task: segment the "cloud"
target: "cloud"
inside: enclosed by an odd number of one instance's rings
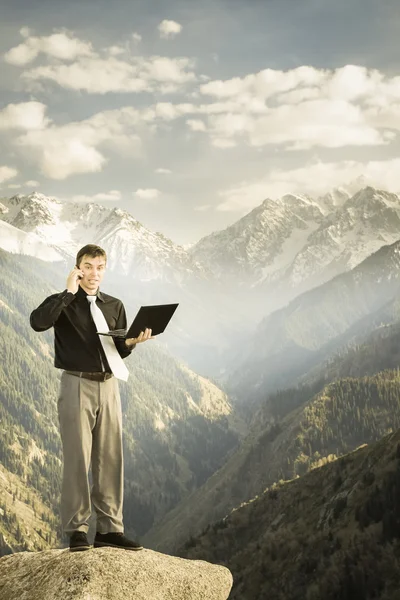
[[[386,77],[378,71],[355,65],[348,65],[334,70],[327,70],[304,66],[286,71],[266,69],[257,73],[225,80],[216,80],[200,85],[200,93],[217,101],[197,107],[197,114],[204,112],[208,117],[204,125],[213,145],[222,148],[228,148],[243,142],[255,147],[271,145],[283,145],[290,150],[309,149],[315,147],[339,148],[345,146],[373,146],[387,144],[395,138],[400,127],[400,77]],[[188,119],[187,124],[194,131],[193,120]]]
[[[182,29],[182,25],[174,21],[170,20],[164,20],[158,25],[158,29],[160,33],[160,37],[164,39],[170,39],[174,37],[180,33]]]
[[[31,36],[31,32],[30,28],[26,27],[22,27],[20,30],[20,35],[25,38],[27,38]]]
[[[111,92],[117,93],[163,91],[169,92],[178,90],[181,85],[197,80],[192,69],[192,61],[186,58],[172,58],[156,56],[148,58],[140,57],[132,57],[128,60],[123,60],[111,55],[106,58],[94,57],[83,57],[71,64],[55,64],[40,66],[24,72],[21,77],[28,82],[47,80],[55,82],[61,87],[78,91],[103,94]]]
[[[48,36],[36,37],[30,35],[28,28],[22,28],[21,33],[25,39],[22,43],[4,54],[5,61],[16,66],[26,67],[42,53],[48,60],[34,67],[29,67],[21,73],[22,79],[34,89],[38,82],[51,81],[64,88],[91,93],[160,91],[162,93],[176,92],[185,83],[197,81],[193,69],[194,61],[186,57],[138,56],[129,50],[129,38],[125,43],[110,46],[96,52],[91,43],[80,39],[68,30],[55,32]],[[139,33],[133,33],[130,39],[136,44],[142,39]],[[171,30],[180,24],[169,25]]]
[[[186,123],[192,131],[206,131],[206,126],[204,122],[200,120],[196,119],[190,119],[186,121]]]
[[[44,129],[48,124],[50,120],[45,117],[45,113],[47,109],[46,105],[35,101],[16,104],[10,104],[0,111],[0,129],[11,129],[34,130],[39,130]]]
[[[257,206],[266,198],[277,199],[288,193],[306,194],[317,197],[326,193],[332,189],[338,187],[362,177],[364,181],[373,186],[391,191],[400,192],[400,159],[396,158],[389,160],[360,162],[356,161],[320,162],[312,162],[299,168],[286,170],[282,169],[273,169],[265,178],[254,181],[243,181],[237,185],[222,191],[218,194],[224,200],[215,208],[220,211],[236,211],[245,212]]]
[[[11,167],[5,166],[0,166],[0,184],[16,176],[18,173],[17,169]]]
[[[173,172],[169,169],[165,168],[157,168],[155,171],[156,173],[161,174],[170,174]]]
[[[103,193],[98,193],[92,196],[88,195],[76,195],[71,198],[71,202],[94,203],[104,201],[119,201],[121,198],[121,192],[117,190],[110,190],[109,192]]]
[[[137,131],[147,125],[140,120],[140,112],[130,107],[120,109],[100,112],[85,120],[69,123],[59,126],[53,123],[42,129],[29,129],[14,139],[14,143],[25,159],[37,164],[44,175],[52,179],[61,180],[75,174],[92,173],[101,171],[107,161],[104,150],[109,149],[123,156],[133,156],[141,150],[141,139]]]
[[[7,187],[10,189],[18,189],[22,187],[21,184],[9,184]]]
[[[75,38],[71,32],[66,31],[54,33],[50,36],[36,37],[26,37],[30,33],[28,28],[23,28],[19,31],[23,37],[26,38],[24,42],[5,53],[4,58],[5,61],[16,66],[23,66],[31,62],[41,53],[57,59],[70,61],[82,56],[90,56],[94,54],[90,43]]]
[[[23,185],[27,187],[37,187],[41,184],[38,181],[34,180],[27,180]]]
[[[107,48],[106,47],[106,51],[112,56],[117,56],[125,53],[126,51],[126,49],[120,46],[115,45]]]
[[[157,198],[160,194],[160,190],[154,189],[148,188],[150,189],[138,189],[135,193],[134,191],[134,195],[142,199],[153,199]]]

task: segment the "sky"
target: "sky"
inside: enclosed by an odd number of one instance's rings
[[[0,0],[0,197],[37,191],[66,201],[93,202],[128,211],[147,228],[161,232],[178,244],[191,244],[214,231],[226,228],[268,198],[276,199],[287,193],[307,194],[316,197],[363,176],[371,185],[400,193],[400,57],[397,48],[400,31],[400,4],[398,0],[202,0],[172,0],[168,2],[143,0]]]

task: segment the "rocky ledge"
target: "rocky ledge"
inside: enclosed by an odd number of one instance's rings
[[[182,559],[145,549],[137,552],[111,548],[93,548],[87,551],[71,552],[67,549],[36,552],[23,552],[5,556],[0,559],[0,600],[227,600],[232,586],[232,575],[227,568],[202,561]]]

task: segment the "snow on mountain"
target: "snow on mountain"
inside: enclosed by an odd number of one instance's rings
[[[69,259],[75,256],[80,247],[88,243],[100,244],[107,251],[109,268],[125,274],[129,273],[141,281],[162,278],[179,281],[189,274],[194,273],[202,277],[206,276],[204,270],[192,260],[181,246],[176,245],[161,233],[149,231],[128,213],[118,208],[111,209],[98,204],[69,203],[35,192],[27,196],[16,195],[9,199],[3,199],[3,210],[0,206],[0,218],[21,231],[33,233],[46,244],[58,254]]]
[[[284,278],[290,286],[298,291],[300,286],[303,290],[323,283],[338,274],[353,268],[384,245],[393,243],[400,238],[400,198],[395,194],[367,187],[350,198],[338,209],[326,216],[318,228],[312,232],[303,248],[296,256],[289,270],[285,273]]]
[[[71,203],[48,197],[36,192],[26,196],[19,195],[0,199],[0,220],[13,226],[16,230],[34,235],[52,250],[47,254],[55,260],[60,256],[71,260],[85,243],[97,243],[105,248],[109,258],[109,268],[141,281],[166,280],[179,284],[190,276],[221,286],[227,285],[227,290],[239,290],[244,299],[257,296],[256,305],[265,312],[285,303],[298,294],[354,267],[385,244],[390,244],[400,238],[400,199],[397,195],[367,187],[350,196],[350,188],[359,185],[359,181],[339,188],[316,200],[304,195],[288,194],[277,200],[266,199],[262,204],[225,229],[208,235],[194,245],[178,246],[161,233],[148,230],[129,213],[118,208],[109,208],[98,204]],[[35,242],[24,242],[25,253],[43,252],[34,237]],[[9,231],[7,244],[11,244]]]
[[[51,248],[40,239],[36,234],[31,232],[27,233],[5,222],[0,220],[0,248],[8,252],[13,253],[33,256],[42,260],[51,262],[55,261],[62,260],[63,256],[55,250]]]
[[[275,294],[277,302],[286,302],[296,294],[320,284],[341,273],[351,269],[384,245],[393,243],[400,238],[400,199],[397,195],[367,187],[350,196],[351,184],[334,190],[316,201],[305,195],[286,195],[275,201],[268,199],[241,219],[223,231],[214,233],[202,239],[189,250],[193,257],[213,271],[215,276],[227,282],[239,281],[259,290],[265,298]],[[354,188],[361,182],[354,182]]]
[[[317,203],[305,196],[286,195],[281,200],[266,200],[238,221],[224,230],[205,237],[189,249],[189,253],[198,261],[212,271],[216,277],[253,285],[264,280],[273,281],[280,272],[291,264],[294,257],[306,242],[311,232],[316,229],[323,218],[323,213]]]
[[[338,207],[342,206],[352,195],[346,188],[342,187],[338,187],[329,192],[323,196],[318,198],[318,203],[325,215],[334,211]]]

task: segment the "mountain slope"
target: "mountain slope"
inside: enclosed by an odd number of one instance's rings
[[[316,469],[295,481],[285,482],[270,488],[250,502],[234,511],[224,519],[208,527],[199,538],[193,538],[179,551],[179,555],[226,565],[233,574],[234,584],[230,599],[257,600],[261,598],[273,598],[277,600],[353,600],[371,598],[379,600],[397,600],[400,577],[400,513],[398,499],[400,492],[400,433],[398,429],[375,444],[360,449],[332,463]]]
[[[221,518],[236,506],[260,493],[268,486],[282,479],[291,479],[307,472],[310,468],[334,459],[364,443],[375,441],[394,429],[400,427],[400,373],[396,371],[387,371],[375,375],[359,379],[348,378],[330,383],[311,397],[309,389],[299,390],[293,409],[279,421],[263,423],[260,414],[255,420],[255,424],[245,439],[224,465],[200,488],[187,498],[164,518],[161,524],[153,528],[146,537],[148,543],[161,550],[173,551],[191,535],[196,535],[209,523]]]
[[[265,393],[285,386],[285,381],[294,379],[307,372],[320,351],[327,344],[333,341],[362,319],[374,313],[396,298],[400,290],[400,241],[389,246],[385,246],[352,270],[337,277],[321,286],[303,294],[294,300],[286,307],[273,313],[261,322],[254,337],[243,343],[236,356],[236,362],[226,377],[229,381],[228,390],[238,398],[245,398],[247,403],[252,399],[261,398]]]

